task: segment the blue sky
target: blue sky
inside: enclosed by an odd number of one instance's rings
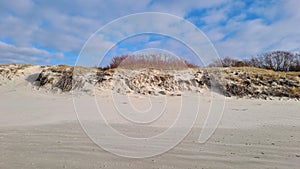
[[[191,22],[204,32],[214,45],[216,49],[221,57],[229,56],[242,59],[268,51],[273,50],[300,51],[300,33],[299,29],[300,25],[300,10],[298,9],[300,5],[300,1],[296,0],[262,0],[258,1],[246,0],[181,0],[177,1],[167,0],[147,0],[133,1],[113,0],[109,1],[103,0],[76,0],[72,1],[68,0],[15,0],[13,1],[0,1],[0,63],[25,63],[46,65],[59,64],[65,64],[74,65],[77,57],[81,49],[90,36],[100,28],[111,21],[123,16],[135,13],[146,12],[158,12],[169,13],[183,18]],[[176,49],[180,49],[178,55],[184,56],[187,50],[178,47],[178,42],[165,37],[158,37],[146,35],[127,39],[112,49],[111,55],[125,54],[148,47],[157,47],[169,50]],[[112,56],[108,56],[107,61]]]

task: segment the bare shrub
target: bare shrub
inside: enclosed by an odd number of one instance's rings
[[[148,67],[153,68],[157,68],[162,69],[160,68],[169,69],[177,69],[190,68],[194,68],[198,67],[197,65],[190,63],[187,61],[168,54],[164,54],[158,53],[160,54],[139,54],[118,56],[114,57],[109,65],[109,68],[116,68],[118,67],[130,69],[141,68],[146,68]]]
[[[262,68],[277,71],[300,71],[300,54],[298,53],[293,54],[293,53],[285,51],[271,51],[273,52],[268,52],[256,57],[251,57],[251,59],[245,60],[239,60],[228,57],[225,58],[220,61],[215,61],[211,64],[208,66],[213,67],[242,67],[247,66],[251,67]]]
[[[116,68],[129,56],[127,55],[121,55],[123,56],[115,57],[114,57],[109,65],[109,68],[114,69],[112,68]]]

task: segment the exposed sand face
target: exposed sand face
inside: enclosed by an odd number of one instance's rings
[[[298,168],[300,159],[300,117],[299,110],[300,106],[298,101],[256,100],[227,98],[223,117],[215,133],[204,145],[197,142],[201,129],[207,116],[210,101],[209,92],[200,95],[201,110],[194,128],[182,142],[170,151],[154,157],[142,159],[133,159],[116,156],[104,150],[92,142],[83,131],[77,119],[74,109],[72,96],[68,94],[54,94],[41,90],[37,92],[31,84],[32,80],[25,77],[41,70],[38,66],[24,71],[24,76],[17,78],[13,81],[5,81],[5,85],[0,86],[0,117],[0,168],[124,168]],[[110,107],[114,103],[107,92],[95,98],[105,112],[113,128],[132,137],[144,137],[156,135],[172,123],[174,116],[172,109],[177,110],[180,96],[167,96],[169,113],[162,117],[161,121],[157,121],[155,125],[151,127],[135,126],[118,116]],[[132,103],[137,105],[137,109],[145,109],[151,106],[145,96],[132,95]],[[113,137],[109,144],[115,144]],[[92,97],[90,96],[77,96],[81,97]],[[159,102],[163,100],[153,100]]]

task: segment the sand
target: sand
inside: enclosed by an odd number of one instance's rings
[[[299,101],[287,100],[262,100],[227,98],[224,113],[218,127],[210,139],[205,144],[200,144],[197,140],[206,117],[211,99],[208,93],[200,95],[201,111],[192,130],[182,142],[168,152],[153,157],[138,159],[127,158],[118,156],[104,150],[94,143],[83,130],[77,118],[73,103],[72,94],[56,94],[41,90],[37,91],[31,85],[32,81],[20,78],[12,82],[7,81],[0,88],[0,164],[0,169],[19,168],[97,168],[119,169],[124,168],[157,168],[161,169],[168,168],[188,169],[203,168],[298,168],[300,164],[300,106]],[[105,110],[108,120],[114,128],[128,135],[141,137],[155,135],[165,129],[171,122],[172,117],[176,117],[171,114],[165,116],[152,127],[137,127],[130,125],[128,121],[119,118],[110,107],[113,101],[107,92],[96,97],[97,102],[101,104],[101,109]],[[132,95],[132,100],[141,110],[150,106],[145,96]],[[171,96],[166,96],[170,113],[177,109],[179,97]],[[117,141],[112,138],[110,144],[114,145]],[[37,67],[29,71],[37,71]],[[76,96],[83,98],[92,96]]]

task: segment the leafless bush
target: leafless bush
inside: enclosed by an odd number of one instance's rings
[[[300,53],[296,53],[294,57],[294,61],[295,62],[291,63],[290,71],[300,71]]]
[[[285,51],[271,51],[273,52],[268,52],[262,55],[255,57],[250,58],[252,59],[244,60],[239,60],[228,57],[225,58],[220,61],[216,61],[209,65],[209,66],[214,67],[240,67],[247,66],[261,68],[268,69],[276,71],[300,71],[300,54],[298,53],[293,53]]]
[[[199,67],[198,66],[187,61],[167,54],[136,54],[134,55],[128,55],[118,56],[114,57],[109,65],[109,68],[115,68],[119,67],[124,68],[146,68],[148,67],[153,68],[157,68],[162,69],[160,68],[172,69],[193,68]]]
[[[217,60],[213,62],[213,63],[208,66],[210,67],[239,67],[248,66],[248,63],[244,61],[242,61],[228,57],[225,57],[225,58],[221,60]]]
[[[290,67],[294,60],[295,59],[294,54],[290,53],[291,52],[279,51],[272,51],[274,52],[269,52],[265,54],[261,57],[261,60],[263,60],[263,66],[268,69],[271,69],[275,71],[289,71]]]
[[[117,68],[127,57],[128,59],[128,55],[124,55],[119,57],[114,57],[109,65],[109,68],[113,69],[111,68]]]

